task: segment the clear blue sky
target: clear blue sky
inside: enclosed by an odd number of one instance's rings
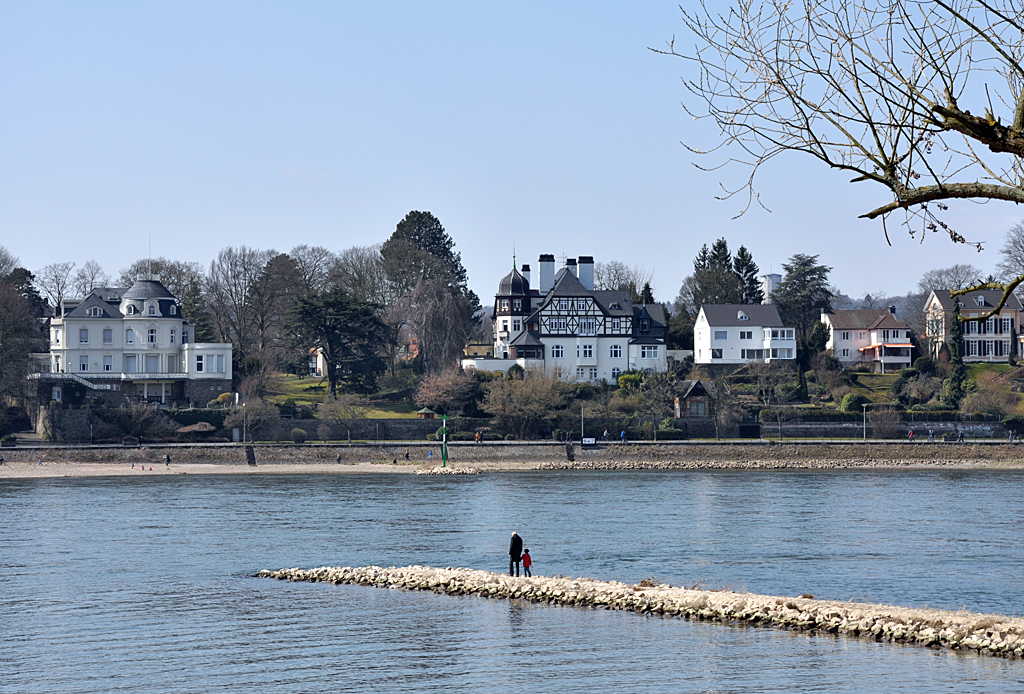
[[[734,221],[737,203],[716,201],[719,177],[698,171],[679,140],[707,146],[712,134],[682,111],[684,62],[648,51],[683,33],[678,6],[670,1],[644,0],[630,3],[472,2],[189,3],[9,2],[0,6],[0,240],[33,271],[51,262],[98,260],[111,275],[146,253],[150,233],[154,255],[208,263],[222,246],[243,244],[286,251],[300,242],[338,249],[384,241],[409,209],[430,210],[441,220],[461,251],[474,290],[488,304],[516,246],[519,262],[534,262],[540,253],[613,259],[653,269],[656,297],[671,301],[701,244],[725,236],[733,249],[746,244],[763,271],[776,270],[795,252],[819,254],[841,290],[851,295],[910,290],[924,270],[963,261],[992,268],[1004,231],[1022,215],[1008,203],[957,206],[949,219],[964,235],[991,243],[981,256],[933,235],[922,246],[891,227],[892,248],[885,245],[881,225],[856,216],[888,200],[886,193],[798,157],[779,159],[761,176],[760,195],[772,213],[757,209]]]

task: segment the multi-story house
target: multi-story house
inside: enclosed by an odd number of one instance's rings
[[[742,364],[752,361],[792,360],[796,358],[795,330],[784,326],[775,306],[771,304],[742,305],[738,304],[702,305],[694,325],[694,362],[701,364]]]
[[[826,346],[846,369],[861,364],[869,364],[873,371],[881,373],[898,371],[911,365],[912,344],[909,335],[909,327],[895,316],[895,306],[888,309],[841,310],[821,312],[821,321],[829,329],[829,337]]]
[[[999,314],[984,321],[963,321],[964,351],[964,362],[1007,362],[1011,351],[1011,340],[1018,340],[1017,353],[1021,353],[1021,338],[1018,325],[1023,308],[1019,299],[1012,293]],[[942,345],[948,341],[950,333],[950,323],[953,314],[954,302],[949,290],[931,290],[925,305],[927,337],[931,354],[937,356]],[[978,318],[995,308],[1004,293],[1000,290],[979,290],[959,297],[961,318]]]
[[[521,271],[514,269],[500,281],[493,312],[494,338],[493,358],[463,358],[463,367],[504,371],[514,365],[552,370],[570,380],[611,382],[627,371],[661,372],[667,370],[667,357],[664,341],[667,319],[662,305],[633,305],[629,291],[594,290],[594,262],[592,257],[569,258],[562,269],[555,273],[553,255],[540,255],[538,287],[531,287],[531,268],[525,264]]]
[[[223,392],[231,390],[232,368],[232,344],[195,343],[191,324],[182,317],[180,304],[156,276],[140,276],[130,289],[98,288],[82,301],[67,302],[50,322],[50,352],[43,356],[41,372],[33,374],[32,378],[53,382],[52,399],[61,401],[61,382],[75,381],[92,390],[115,392],[126,398],[165,403],[172,401],[191,402],[203,405]]]

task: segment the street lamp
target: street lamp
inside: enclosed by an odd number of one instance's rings
[[[863,439],[866,443],[866,409],[868,405],[867,403],[862,403],[863,419]]]

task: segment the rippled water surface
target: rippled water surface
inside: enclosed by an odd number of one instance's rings
[[[746,692],[751,691],[1024,691],[1024,663],[884,644],[611,612],[348,586],[294,584],[249,578],[257,569],[316,565],[415,564],[503,569],[510,530],[519,530],[536,561],[536,572],[632,581],[652,576],[671,583],[786,594],[1024,614],[1024,473],[971,471],[512,473],[450,479],[401,475],[204,476],[0,481],[0,692],[155,692],[266,691],[283,692],[482,691]]]

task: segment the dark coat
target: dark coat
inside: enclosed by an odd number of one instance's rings
[[[511,537],[509,556],[514,560],[518,561],[521,557],[523,546],[523,541],[521,537],[515,534]]]

